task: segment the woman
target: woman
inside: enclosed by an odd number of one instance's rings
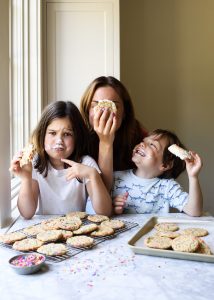
[[[128,92],[124,85],[118,80],[111,76],[102,76],[95,79],[87,88],[81,100],[80,106],[80,110],[85,122],[89,129],[91,134],[91,149],[89,154],[97,161],[102,172],[102,176],[107,188],[110,190],[113,182],[113,171],[119,171],[128,169],[133,167],[132,156],[132,150],[136,144],[140,143],[146,135],[146,132],[135,118],[135,115],[132,101]],[[117,113],[110,112],[110,110],[94,110],[94,108],[98,103],[99,100],[103,100],[105,99],[112,100],[115,104],[117,108]]]

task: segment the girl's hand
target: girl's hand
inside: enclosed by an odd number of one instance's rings
[[[84,178],[88,178],[89,180],[90,176],[92,176],[94,172],[98,172],[97,171],[95,168],[87,166],[83,164],[75,162],[71,160],[65,159],[61,159],[61,161],[62,161],[70,166],[67,170],[67,172],[66,179],[69,180],[76,178],[78,178],[78,180],[82,180]]]
[[[189,177],[197,177],[201,169],[203,164],[202,165],[202,161],[198,154],[194,152],[190,151],[192,158],[193,159],[187,159],[185,160],[186,164],[186,166],[187,172]]]
[[[116,196],[113,200],[114,212],[116,214],[122,214],[124,209],[125,203],[128,197],[128,192],[127,192],[124,194]]]
[[[95,114],[94,115],[94,129],[97,134],[99,138],[100,142],[108,143],[109,144],[113,144],[114,139],[117,126],[117,122],[115,114],[108,109],[103,109],[105,110],[96,110]]]
[[[32,177],[32,163],[29,163],[21,167],[20,166],[20,161],[22,157],[22,151],[19,151],[13,158],[11,162],[11,164],[9,170],[11,172],[16,176],[18,176],[22,178]]]

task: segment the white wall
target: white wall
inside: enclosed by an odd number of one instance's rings
[[[1,102],[0,117],[1,122],[0,131],[0,147],[1,151],[0,160],[0,227],[4,225],[9,221],[11,201],[10,196],[10,175],[8,170],[9,166],[10,146],[10,138],[9,115],[9,0],[0,0],[0,42],[1,40],[0,49],[0,104]]]
[[[214,149],[213,126],[214,112],[214,21],[214,0],[121,0],[120,4],[121,34],[121,79],[128,88],[133,97],[138,118],[150,130],[156,128],[166,128],[175,131],[187,147],[198,152],[203,159],[204,165],[200,176],[204,199],[204,208],[214,214],[214,188],[213,177],[214,161],[213,157]],[[181,179],[187,189],[187,178]]]

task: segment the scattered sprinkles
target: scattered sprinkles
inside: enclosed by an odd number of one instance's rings
[[[21,255],[19,256],[15,259],[11,261],[11,264],[18,267],[29,267],[37,265],[44,261],[44,257],[43,255],[31,254],[29,255]]]
[[[79,256],[75,256],[71,261],[66,263],[66,267],[63,273],[65,272],[76,278],[76,275],[81,278],[83,283],[90,289],[94,287],[97,283],[97,279],[102,280],[100,281],[105,281],[107,278],[106,274],[108,274],[110,269],[111,274],[114,275],[126,277],[130,272],[136,269],[136,258],[135,254],[126,251],[127,249],[125,246],[121,245],[116,247],[107,247],[97,252],[96,251],[96,256],[90,258],[86,258]],[[123,253],[123,255],[120,254]]]

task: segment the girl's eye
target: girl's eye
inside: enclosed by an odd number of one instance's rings
[[[150,143],[151,146],[156,149],[156,146],[152,143]]]
[[[54,136],[56,133],[54,132],[49,132],[49,134]]]
[[[64,133],[65,138],[66,137],[68,136],[72,136],[74,135],[70,132],[68,132]]]

